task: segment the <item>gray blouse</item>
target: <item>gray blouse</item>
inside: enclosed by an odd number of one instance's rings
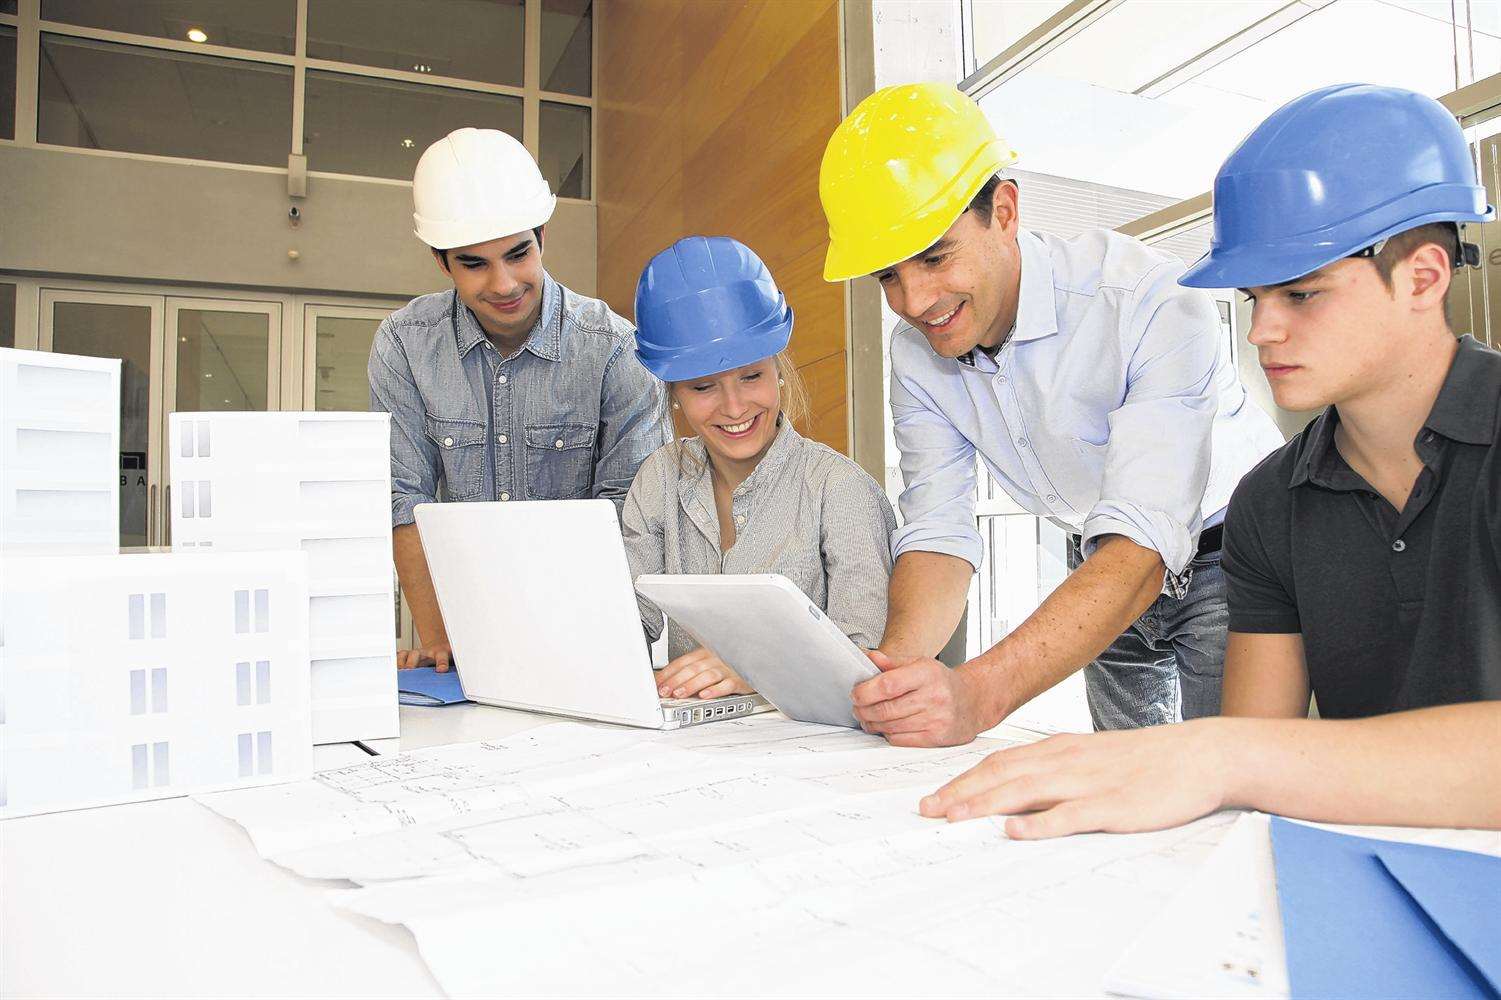
[[[889,538],[897,523],[891,506],[880,486],[853,461],[821,444],[806,440],[785,420],[774,442],[751,475],[733,491],[731,508],[737,539],[727,554],[722,552],[712,482],[704,445],[695,437],[661,447],[643,462],[627,495],[622,515],[623,534],[632,578],[644,574],[782,574],[794,583],[859,645],[873,649],[882,637],[887,609],[887,585],[892,566]],[[638,595],[642,623],[653,640],[660,636],[664,616],[656,606]],[[674,627],[669,638],[669,656],[675,658],[697,647],[692,638]]]

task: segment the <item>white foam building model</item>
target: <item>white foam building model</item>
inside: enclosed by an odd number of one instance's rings
[[[290,551],[189,557],[171,554],[6,556],[0,595],[0,817],[154,798],[307,777],[312,773],[307,640],[307,557]]]
[[[116,552],[119,544],[119,509],[120,360],[0,348],[0,553],[76,551]]]
[[[390,514],[389,419],[385,413],[287,412],[227,413],[175,413],[169,416],[172,544],[175,553],[295,549],[307,553],[309,580],[309,632],[314,744],[394,737],[399,734],[395,663],[395,605]]]

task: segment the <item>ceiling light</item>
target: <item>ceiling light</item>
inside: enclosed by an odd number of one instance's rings
[[[414,141],[410,138],[402,138],[401,143],[402,147],[409,149],[414,147]]]
[[[416,72],[423,73],[427,73],[431,71],[431,66],[427,64],[423,64],[419,63],[412,66],[412,69]]]
[[[210,372],[205,372],[203,377],[206,379],[212,379],[214,375]]]
[[[194,27],[187,30],[187,38],[191,41],[197,43],[205,43],[208,39],[208,35],[202,28]]]

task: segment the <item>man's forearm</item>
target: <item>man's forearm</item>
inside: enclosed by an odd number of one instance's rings
[[[416,524],[396,526],[393,530],[393,553],[399,581],[411,613],[420,644],[429,646],[436,643],[446,643],[448,639]]]
[[[1121,536],[1106,536],[1092,555],[1061,584],[1030,617],[994,647],[959,668],[974,685],[983,708],[983,716],[995,725],[1017,708],[1090,662],[1144,613],[1161,591],[1164,569],[1160,555]]]
[[[1188,724],[1204,728],[1220,750],[1226,774],[1224,806],[1248,808],[1317,821],[1358,824],[1501,828],[1501,702],[1493,701],[1431,708],[1356,720],[1214,718]]]
[[[896,561],[888,588],[888,615],[880,649],[895,659],[936,656],[948,641],[962,616],[974,567],[966,560],[948,554],[911,550],[902,554]]]

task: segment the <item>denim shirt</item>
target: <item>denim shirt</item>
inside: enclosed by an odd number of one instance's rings
[[[392,524],[413,524],[416,504],[438,500],[495,501],[605,497],[621,505],[641,462],[668,438],[655,381],[634,356],[634,328],[600,301],[575,294],[547,275],[544,279],[541,314],[521,349],[503,358],[453,290],[421,296],[387,318],[376,332],[370,356],[371,409],[391,414]]]

